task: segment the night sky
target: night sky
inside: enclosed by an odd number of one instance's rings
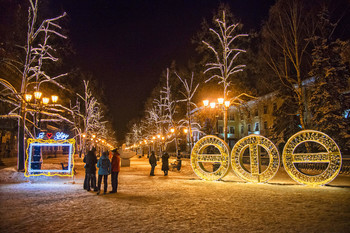
[[[161,73],[175,60],[177,64],[186,64],[191,55],[195,54],[194,46],[191,42],[191,38],[199,31],[202,18],[211,19],[214,11],[218,8],[220,1],[211,0],[97,0],[63,0],[54,2],[56,10],[62,9],[68,13],[70,20],[69,25],[70,39],[76,52],[76,64],[85,71],[91,72],[96,79],[102,84],[110,113],[113,117],[113,123],[119,140],[123,139],[126,132],[126,125],[132,119],[142,115],[145,101],[159,81]],[[273,4],[275,0],[257,0],[233,1],[228,1],[235,17],[239,18],[247,29],[260,27],[262,19],[267,17],[269,7]]]

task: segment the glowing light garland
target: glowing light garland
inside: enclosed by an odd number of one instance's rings
[[[324,185],[330,182],[337,176],[340,171],[342,162],[342,157],[339,148],[335,142],[327,135],[321,132],[316,131],[312,130],[304,130],[292,136],[287,142],[284,148],[283,153],[283,164],[286,171],[290,177],[300,184],[304,184],[313,186],[318,185]],[[328,167],[321,174],[317,175],[308,175],[303,173],[297,169],[295,165],[297,163],[328,163]],[[309,153],[294,153],[297,147],[306,142],[313,142],[317,143],[321,145],[325,148],[327,152]]]
[[[217,180],[225,176],[229,171],[230,164],[229,162],[230,158],[229,151],[229,146],[221,139],[215,136],[205,136],[198,141],[195,145],[191,153],[191,165],[196,175],[202,179],[210,181]],[[216,170],[212,172],[208,171],[203,165],[203,163],[217,163],[221,166]],[[213,146],[219,150],[221,154],[202,154],[208,146]]]
[[[231,161],[232,168],[236,175],[245,180],[251,182],[266,182],[270,179],[277,173],[280,163],[278,150],[274,144],[268,139],[259,135],[250,135],[238,141],[232,150],[231,154],[229,154],[229,146],[222,140],[215,136],[207,136],[202,138],[195,144],[191,153],[191,166],[196,175],[202,179],[210,181],[217,180],[225,176],[228,172],[230,168],[228,160]],[[321,132],[312,130],[304,130],[293,135],[286,144],[283,151],[283,165],[288,175],[298,183],[313,186],[324,185],[332,181],[339,173],[341,168],[342,158],[339,148],[335,142],[327,135]],[[295,166],[299,163],[328,163],[328,167],[320,175],[309,175],[302,172]],[[306,142],[313,142],[321,145],[325,148],[327,152],[308,153],[294,153],[297,147]],[[259,146],[265,149],[269,156],[270,161],[268,167],[262,173],[260,167],[260,163]],[[251,173],[243,166],[243,153],[248,147],[250,151]],[[212,172],[208,171],[203,165],[203,163],[219,163],[220,167],[216,170]],[[220,154],[202,154],[208,146],[213,146],[219,150]]]
[[[241,178],[249,182],[266,182],[275,176],[278,170],[280,162],[279,155],[278,151],[276,147],[269,139],[259,135],[251,135],[241,139],[237,142],[232,150],[231,155],[231,164],[234,172]],[[260,158],[259,147],[264,148],[267,152],[270,159],[268,167],[263,171],[261,171],[261,162]],[[250,163],[251,173],[243,166],[243,155],[244,151],[249,148],[251,165]]]
[[[75,139],[61,140],[56,140],[50,139],[46,140],[38,138],[39,139],[33,139],[29,138],[27,142],[28,146],[27,147],[26,153],[25,174],[26,177],[33,176],[42,176],[40,175],[49,176],[73,176],[74,173],[72,172],[74,168],[74,160],[73,156],[75,151]],[[33,147],[42,147],[45,146],[69,146],[68,169],[66,170],[50,170],[32,169],[31,165],[32,161],[32,155]]]

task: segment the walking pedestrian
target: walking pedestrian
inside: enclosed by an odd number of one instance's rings
[[[111,163],[111,169],[112,167],[111,174],[111,179],[112,187],[112,191],[109,192],[111,193],[115,193],[117,192],[118,184],[118,176],[120,169],[120,155],[117,150],[118,149],[113,149],[112,151],[113,155]]]
[[[154,176],[154,172],[155,168],[157,165],[157,160],[155,156],[155,153],[156,152],[152,151],[150,156],[149,158],[149,162],[151,166],[151,169],[150,176]]]
[[[168,175],[169,165],[169,156],[167,152],[164,152],[162,156],[162,169],[164,173],[164,176],[167,176]]]
[[[111,169],[111,165],[110,161],[108,157],[108,152],[103,152],[101,157],[100,158],[97,163],[97,167],[99,168],[98,173],[98,190],[97,195],[101,194],[100,193],[101,188],[102,178],[103,176],[104,188],[104,194],[106,194],[107,190],[107,185],[108,187],[107,180],[109,173],[110,175]]]
[[[97,191],[96,182],[96,168],[97,158],[95,152],[96,152],[96,148],[94,146],[91,151],[89,151],[82,161],[86,163],[84,167],[85,167],[85,172],[84,189],[87,189],[85,190],[90,191],[92,187],[95,190],[93,191]]]

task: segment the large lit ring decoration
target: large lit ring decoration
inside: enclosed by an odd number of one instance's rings
[[[278,151],[276,147],[269,139],[259,135],[250,135],[239,140],[235,145],[231,153],[231,161],[232,167],[235,173],[241,178],[249,182],[266,182],[275,176],[278,170],[280,162],[279,155]],[[268,166],[265,170],[261,172],[261,161],[259,151],[259,146],[265,149],[269,157],[270,161]],[[249,148],[250,155],[250,172],[245,168],[243,164],[243,155],[244,151]]]
[[[202,179],[209,181],[217,180],[223,177],[228,173],[230,164],[229,163],[230,158],[229,147],[223,140],[215,136],[206,136],[200,139],[194,146],[191,153],[191,165],[196,175]],[[202,163],[209,163],[219,163],[220,167],[216,170],[212,172],[207,171],[204,167]],[[220,154],[202,154],[208,146],[213,146],[217,148],[220,152]]]
[[[305,130],[295,134],[289,139],[284,148],[283,153],[283,164],[286,171],[292,179],[299,183],[309,185],[324,185],[328,183],[334,179],[338,174],[340,172],[342,159],[340,150],[335,142],[327,135],[321,132],[312,130]],[[318,175],[308,175],[301,172],[295,167],[294,163],[328,163],[328,166],[325,171]],[[321,145],[325,148],[327,152],[309,153],[294,153],[295,149],[301,144],[306,142],[313,142],[317,143]]]

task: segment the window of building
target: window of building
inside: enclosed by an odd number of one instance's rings
[[[244,132],[244,126],[242,124],[241,129],[241,134],[245,133]]]
[[[265,105],[264,104],[263,109],[264,114],[267,114],[267,105]]]
[[[258,116],[258,109],[256,109],[255,112],[255,116]]]
[[[251,126],[252,125],[248,124],[248,132],[251,132]]]
[[[229,120],[234,121],[235,120],[234,117],[234,113],[232,111],[229,115]]]
[[[235,132],[234,131],[234,127],[232,125],[229,129],[230,134],[234,134]]]
[[[219,126],[219,132],[220,134],[223,133],[223,127],[221,126]]]
[[[268,128],[268,124],[266,120],[264,123],[264,129],[267,130]]]
[[[247,116],[249,119],[250,117],[250,111],[248,111]]]
[[[255,127],[254,131],[260,131],[259,123],[257,122],[255,123]]]

